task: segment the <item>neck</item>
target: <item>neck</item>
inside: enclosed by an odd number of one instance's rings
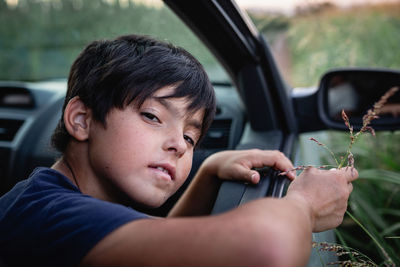
[[[72,141],[67,148],[65,154],[51,167],[58,171],[68,178],[80,191],[82,193],[93,197],[99,199],[120,204],[129,205],[129,199],[121,192],[105,177],[99,177],[92,168],[92,163],[91,165],[88,156],[87,143],[80,143]]]
[[[76,177],[74,172],[71,166],[68,162],[68,161],[64,156],[62,159],[69,171],[71,175],[76,186],[78,187],[79,191],[81,191],[82,193],[82,191],[79,186],[79,184]]]

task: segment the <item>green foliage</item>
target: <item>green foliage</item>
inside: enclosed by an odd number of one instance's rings
[[[62,0],[43,1],[39,0],[19,0],[19,4],[15,7],[5,5],[3,1],[0,7],[0,70],[0,79],[13,80],[35,80],[51,78],[65,78],[73,61],[86,44],[94,40],[115,37],[120,35],[133,33],[151,35],[184,47],[197,57],[205,65],[214,65],[216,61],[189,29],[166,7],[152,7],[129,1],[124,5],[118,1]]]
[[[292,70],[292,81],[295,86],[309,86],[316,83],[324,72],[331,68],[340,67],[375,67],[400,68],[400,51],[397,47],[400,43],[400,9],[398,5],[385,8],[361,8],[349,10],[342,10],[336,9],[307,16],[294,17],[291,21],[291,26],[287,33],[291,56],[293,65]]]
[[[400,152],[400,147],[397,145],[400,141],[400,132],[381,132],[377,133],[376,137],[368,134],[362,135],[352,150],[355,158],[355,166],[359,171],[359,179],[354,182],[354,189],[349,201],[349,210],[365,229],[367,231],[363,231],[355,220],[346,216],[343,223],[338,230],[348,246],[356,248],[375,261],[381,263],[388,258],[392,259],[396,265],[400,265],[400,258],[399,254],[400,248],[400,225],[398,222],[400,218],[400,160],[398,156]],[[334,153],[338,155],[347,149],[348,139],[348,133],[336,132],[331,131],[326,137],[325,141],[329,147],[331,147]],[[329,153],[324,153],[325,162],[331,161]],[[368,232],[373,238],[373,239],[366,233]]]
[[[275,15],[264,14],[260,15],[249,13],[249,15],[256,27],[259,31],[265,34],[270,42],[274,42],[275,39],[277,35],[279,35],[282,31],[286,31],[289,29],[290,25],[290,18],[287,17],[279,14]]]
[[[288,28],[283,30],[279,33],[287,36],[291,63],[290,78],[293,86],[306,86],[315,85],[323,74],[329,69],[337,67],[369,67],[400,68],[400,4],[390,4],[345,10],[334,8],[323,10],[319,12],[304,12],[300,15],[288,19]],[[359,171],[360,178],[354,182],[354,189],[349,201],[349,211],[354,217],[355,221],[346,214],[343,224],[338,229],[338,235],[344,241],[343,245],[355,248],[381,265],[390,264],[387,260],[390,258],[396,265],[400,265],[400,145],[400,132],[383,132],[374,137],[366,133],[360,138],[352,149],[355,160],[355,166]],[[302,139],[302,153],[311,160],[299,164],[322,165],[337,165],[330,152],[311,143],[308,139],[314,137],[331,149],[338,159],[345,156],[349,142],[349,132],[330,132],[306,134]],[[256,23],[263,32],[268,36],[269,32],[266,27],[262,28]],[[315,157],[318,149],[320,154],[324,156],[319,159]],[[363,230],[355,220],[365,228]]]

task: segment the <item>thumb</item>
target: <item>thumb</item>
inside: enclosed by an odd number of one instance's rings
[[[253,184],[257,184],[258,183],[260,179],[260,175],[258,171],[253,170],[246,166],[239,164],[237,168],[234,168],[232,169],[234,178],[238,180],[244,180],[248,182]]]
[[[250,171],[251,175],[250,178],[251,176],[251,183],[256,184],[258,184],[260,180],[260,173],[256,171]]]

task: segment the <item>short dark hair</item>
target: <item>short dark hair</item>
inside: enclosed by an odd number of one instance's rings
[[[203,67],[192,55],[182,48],[173,45],[169,43],[156,40],[148,36],[134,35],[125,35],[112,40],[93,41],[79,55],[71,67],[68,82],[68,87],[61,118],[52,136],[52,144],[59,152],[65,152],[71,137],[67,131],[63,119],[64,111],[69,101],[78,95],[85,105],[92,110],[93,119],[102,123],[106,128],[106,116],[112,108],[122,109],[133,102],[140,107],[146,99],[150,97],[158,90],[166,86],[174,86],[175,90],[173,94],[167,97],[188,97],[190,102],[188,106],[188,112],[194,112],[201,109],[205,110],[201,134],[202,138],[211,124],[214,117],[216,103],[214,90]]]

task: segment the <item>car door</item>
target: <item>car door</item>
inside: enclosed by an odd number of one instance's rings
[[[193,2],[174,0],[167,0],[166,2],[204,41],[221,61],[226,68],[232,79],[246,108],[248,118],[243,135],[236,149],[248,149],[253,148],[279,150],[294,160],[296,150],[297,134],[297,123],[288,91],[277,68],[266,41],[257,31],[246,17],[232,1],[197,1]],[[262,170],[263,175],[269,178],[263,180],[259,186],[255,187],[237,183],[224,182],[214,212],[221,212],[256,198],[268,195],[282,197],[289,180],[282,176],[277,176],[273,170]],[[229,201],[223,198],[229,196]]]
[[[246,108],[248,120],[239,143],[235,149],[262,149],[279,150],[296,163],[297,162],[298,136],[299,121],[294,112],[293,101],[271,54],[270,47],[262,35],[258,32],[244,13],[237,7],[233,1],[201,1],[165,0],[166,4],[179,15],[209,47],[226,68]],[[259,170],[263,178],[257,186],[234,182],[224,182],[221,187],[213,209],[214,214],[226,211],[252,200],[266,196],[283,197],[289,182],[284,176],[278,176],[276,171],[266,168]],[[299,126],[304,130],[310,130],[321,129],[323,126],[314,110],[310,109],[308,114],[313,120],[306,120],[307,125]],[[314,241],[334,241],[334,234],[330,231],[314,235]],[[319,257],[313,253],[309,265],[320,264]]]
[[[167,0],[166,2],[202,39],[210,48],[225,66],[233,81],[246,108],[248,119],[244,133],[236,149],[245,149],[252,148],[281,150],[290,158],[294,157],[297,134],[297,124],[290,98],[280,74],[272,57],[267,43],[237,6],[232,1],[198,1],[194,2]],[[260,185],[257,189],[250,186],[242,185],[223,185],[222,190],[226,187],[235,187],[230,195],[234,195],[238,198],[235,203],[230,203],[231,207],[258,197],[268,194],[279,197],[283,195],[287,180],[283,177],[277,177],[271,172],[267,171],[269,176],[274,178],[269,186]],[[216,212],[223,211],[227,208],[216,208]]]

